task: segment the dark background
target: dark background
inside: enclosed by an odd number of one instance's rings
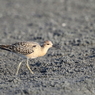
[[[41,43],[46,40],[50,40],[55,44],[57,44],[59,48],[51,48],[45,56],[43,57],[32,60],[32,58],[29,62],[30,66],[34,73],[34,75],[30,73],[25,64],[26,60],[23,63],[20,69],[18,76],[15,75],[17,67],[19,63],[23,58],[15,54],[6,51],[0,50],[0,95],[95,95],[95,0],[0,0],[0,44],[9,44],[20,41],[35,41]]]

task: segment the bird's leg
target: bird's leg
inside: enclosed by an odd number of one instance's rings
[[[18,72],[23,61],[21,61],[18,66],[17,69],[16,75],[18,75]]]
[[[32,74],[34,74],[32,70],[31,71],[30,67],[28,63],[29,59],[27,57],[27,64],[26,65],[28,69],[29,69]]]

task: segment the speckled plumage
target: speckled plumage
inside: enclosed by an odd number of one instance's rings
[[[37,47],[35,46],[40,47],[40,45],[38,43],[34,42],[18,42],[16,43],[15,43],[11,45],[0,45],[0,48],[7,50],[12,52],[21,54],[25,55],[30,54],[34,52],[33,49]]]
[[[31,73],[33,74],[33,73],[28,64],[28,59],[31,58],[36,58],[42,56],[43,56],[47,53],[48,49],[52,47],[52,45],[53,45],[51,41],[45,41],[43,45],[41,47],[38,43],[34,42],[28,42],[30,41],[26,42],[19,42],[9,45],[0,45],[0,47],[1,49],[9,51],[20,54],[26,57],[27,59],[27,64],[26,64]],[[18,74],[18,71],[22,62],[21,61],[17,69],[17,73],[15,74]]]

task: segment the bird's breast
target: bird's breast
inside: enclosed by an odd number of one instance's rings
[[[33,53],[25,55],[29,58],[35,58],[43,56],[47,53],[39,51],[34,51]]]

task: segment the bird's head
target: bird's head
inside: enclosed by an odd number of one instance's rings
[[[50,41],[45,41],[44,43],[44,47],[51,48],[53,45],[54,44]]]

